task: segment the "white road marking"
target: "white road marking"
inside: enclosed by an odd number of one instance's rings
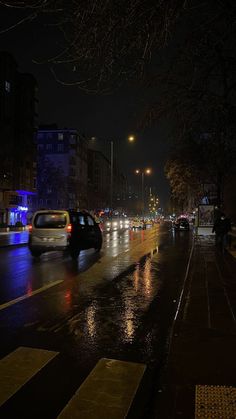
[[[146,369],[146,365],[112,359],[101,358],[94,368],[59,415],[57,419],[67,419],[76,418],[84,419],[88,418],[93,419],[101,419],[105,418],[122,419],[126,418],[131,405]]]
[[[50,351],[36,348],[22,347],[18,347],[17,349],[2,359],[0,361],[0,406],[4,403],[11,397],[49,362],[58,355],[58,352]]]
[[[16,298],[17,299],[11,300],[9,301],[0,305],[0,310],[2,310],[26,299],[30,298],[35,295],[45,291],[46,290],[63,282],[63,280],[57,280],[59,281],[55,281],[36,290],[31,292],[30,294],[26,294]]]

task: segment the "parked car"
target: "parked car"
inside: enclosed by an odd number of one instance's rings
[[[183,217],[180,217],[176,219],[173,224],[175,229],[178,230],[189,230],[189,222],[187,218]]]
[[[100,251],[102,244],[102,234],[99,225],[91,215],[87,211],[55,210],[38,210],[33,216],[31,225],[29,229],[29,243],[28,243],[32,256],[38,257],[43,253],[56,250],[68,250],[73,259],[77,259],[81,250],[93,248],[97,251]]]

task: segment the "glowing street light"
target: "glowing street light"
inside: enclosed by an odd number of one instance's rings
[[[150,168],[146,168],[141,170],[140,169],[136,169],[134,173],[138,175],[141,174],[142,186],[142,214],[144,218],[144,211],[145,207],[144,202],[144,175],[149,175],[153,172],[152,171]]]
[[[110,210],[112,210],[113,204],[113,186],[114,168],[114,140],[112,139],[110,140],[104,140],[109,143],[110,143]],[[128,140],[131,143],[135,141],[135,136],[133,135],[129,135]],[[92,136],[91,139],[94,143],[97,139],[98,141],[98,138],[94,136]]]
[[[134,142],[135,140],[135,136],[134,135],[130,135],[128,138],[129,143],[130,142]]]

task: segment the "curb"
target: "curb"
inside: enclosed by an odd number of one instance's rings
[[[195,241],[193,237],[193,239],[192,246],[190,252],[186,270],[181,290],[180,294],[177,301],[178,301],[175,315],[173,321],[169,336],[168,342],[168,346],[166,362],[168,363],[168,361],[170,354],[173,338],[176,334],[176,330],[178,326],[178,323],[182,321],[179,319],[179,315],[181,311],[183,308],[184,303],[184,299],[183,297],[185,296],[188,289],[187,288],[189,284],[188,280],[189,278],[189,272],[193,254],[194,249],[195,245]]]
[[[1,245],[0,243],[0,249],[3,248],[12,247],[16,247],[25,246],[29,243],[28,242],[25,242],[21,243],[17,243],[9,244]]]

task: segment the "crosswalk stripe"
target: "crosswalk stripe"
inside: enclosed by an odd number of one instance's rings
[[[4,403],[13,395],[37,373],[49,362],[56,356],[58,355],[58,352],[44,350],[36,348],[24,347],[18,347],[17,349],[2,359],[0,361],[0,406]]]
[[[122,419],[126,418],[146,368],[147,365],[104,358],[99,360],[95,367],[59,415],[57,419],[102,419],[107,418],[118,419]]]

